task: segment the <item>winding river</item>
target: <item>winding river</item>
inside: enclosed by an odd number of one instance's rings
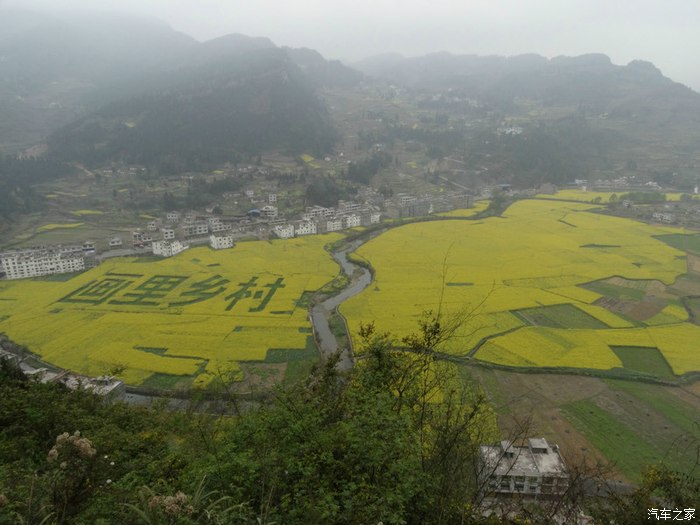
[[[313,306],[311,310],[310,317],[313,327],[317,346],[324,357],[339,351],[336,338],[331,331],[328,323],[328,319],[341,303],[365,289],[372,282],[372,275],[369,270],[350,261],[346,256],[364,243],[365,239],[354,241],[341,250],[332,253],[333,257],[339,264],[344,272],[350,279],[350,284],[339,293]],[[342,348],[338,366],[339,370],[349,370],[353,365],[353,358],[350,348]]]

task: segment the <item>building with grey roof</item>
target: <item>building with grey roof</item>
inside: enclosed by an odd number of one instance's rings
[[[569,478],[566,466],[557,445],[550,445],[545,438],[529,438],[525,444],[519,446],[510,441],[505,440],[496,445],[481,445],[480,450],[481,467],[480,472],[480,484],[486,493],[496,495],[511,495],[518,494],[532,497],[561,495],[567,490]]]

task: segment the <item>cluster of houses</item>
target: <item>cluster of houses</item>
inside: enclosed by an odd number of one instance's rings
[[[462,192],[448,192],[438,195],[434,195],[416,196],[404,193],[400,193],[384,201],[383,205],[387,217],[394,219],[412,217],[416,217],[449,211],[460,208],[470,208],[474,206],[474,199],[473,195]]]
[[[164,222],[158,219],[151,220],[147,223],[145,231],[139,230],[132,232],[132,245],[136,248],[143,248],[150,245],[154,255],[169,257],[176,255],[189,248],[189,245],[183,242],[191,239],[209,237],[209,244],[214,249],[225,249],[234,247],[234,237],[232,233],[233,228],[231,224],[224,222],[220,217],[208,217],[204,219],[198,218],[193,212],[182,215],[178,211],[167,212]],[[110,242],[110,247],[116,246],[121,244],[121,238],[112,238]]]
[[[0,254],[0,276],[4,275],[5,279],[20,279],[55,274],[78,272],[95,265],[95,249],[93,243],[87,242],[83,246],[77,245],[61,246],[47,246],[7,251]]]
[[[275,225],[272,230],[279,238],[284,238],[337,231],[360,226],[367,226],[379,223],[382,216],[381,208],[386,216],[393,219],[423,216],[435,213],[444,212],[459,208],[469,208],[474,206],[474,197],[468,193],[450,192],[439,195],[418,196],[401,193],[386,200],[378,193],[369,189],[358,195],[365,204],[340,200],[337,207],[329,207],[317,206],[307,207],[300,220]]]
[[[337,207],[329,207],[317,206],[307,207],[300,220],[276,225],[271,230],[280,238],[288,238],[299,236],[338,231],[345,229],[379,223],[382,215],[375,207],[366,204],[362,205],[357,203],[340,200]]]

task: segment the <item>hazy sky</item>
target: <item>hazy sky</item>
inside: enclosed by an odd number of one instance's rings
[[[349,61],[384,52],[400,52],[406,55],[417,55],[440,50],[462,53],[511,55],[532,52],[547,56],[572,55],[595,52],[606,53],[616,64],[625,64],[634,59],[653,61],[667,76],[700,90],[700,61],[696,58],[700,45],[700,0],[325,0],[0,0],[0,5],[48,8],[52,10],[75,9],[107,10],[145,15],[162,19],[175,28],[202,40],[234,32],[255,36],[267,36],[279,45],[314,48],[329,58],[341,58]]]

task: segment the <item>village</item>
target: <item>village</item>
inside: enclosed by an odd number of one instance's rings
[[[277,193],[269,193],[264,196],[264,206],[258,206],[262,202],[253,190],[245,190],[242,195],[254,205],[245,215],[227,216],[215,213],[216,207],[206,208],[205,213],[170,211],[159,218],[151,218],[140,228],[134,229],[130,235],[115,235],[97,242],[93,239],[85,240],[80,244],[48,245],[11,250],[0,253],[0,278],[17,279],[80,272],[98,265],[102,260],[114,257],[152,254],[161,257],[172,257],[195,245],[209,245],[214,251],[233,248],[237,240],[266,239],[273,237],[282,239],[333,232],[379,224],[383,216],[389,219],[419,217],[460,208],[471,208],[474,204],[474,196],[464,192],[450,192],[437,196],[417,196],[400,193],[388,199],[370,188],[363,188],[358,194],[357,201],[339,200],[336,207],[310,206],[298,217],[285,219],[277,206]]]

